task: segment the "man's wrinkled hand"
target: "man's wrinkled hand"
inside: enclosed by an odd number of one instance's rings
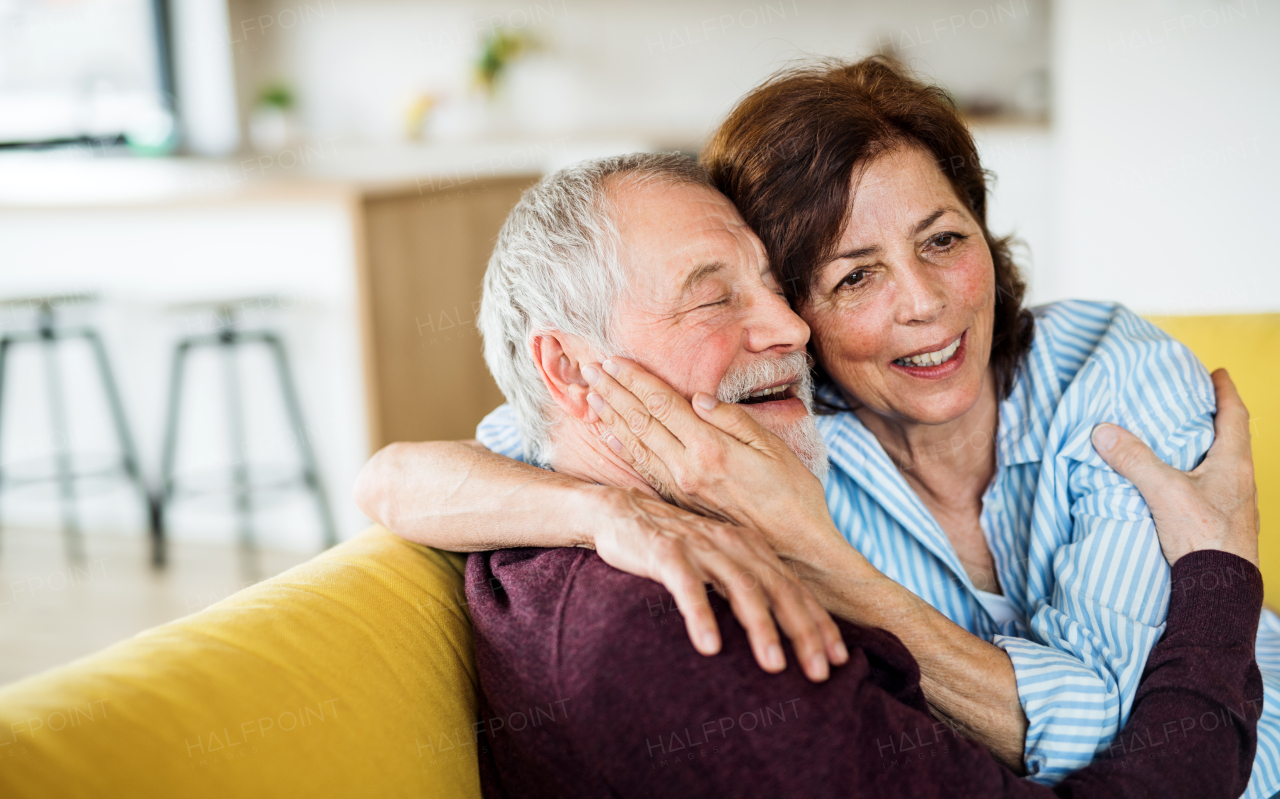
[[[1092,435],[1095,448],[1108,465],[1136,486],[1151,510],[1163,552],[1170,565],[1193,550],[1210,549],[1226,551],[1258,565],[1258,538],[1260,523],[1250,439],[1249,414],[1225,369],[1212,373],[1217,399],[1214,442],[1201,465],[1185,473],[1164,463],[1143,441],[1124,429],[1112,424],[1097,425]]]

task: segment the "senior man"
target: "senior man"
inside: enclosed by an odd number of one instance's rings
[[[672,507],[668,518],[683,529],[664,546],[593,539],[601,554],[582,549],[510,549],[472,555],[466,574],[483,698],[479,733],[487,795],[556,795],[1051,795],[1048,789],[1021,781],[980,747],[955,733],[973,734],[978,724],[946,725],[930,717],[912,655],[884,630],[834,623],[752,531],[680,514]],[[515,410],[533,458],[580,480],[623,489],[648,518],[664,518],[659,496],[606,444],[590,398],[591,365],[614,353],[632,356],[688,398],[701,391],[740,404],[820,475],[826,460],[808,409],[807,329],[778,295],[758,240],[692,161],[675,156],[632,156],[589,162],[555,174],[526,194],[503,227],[487,274],[481,320],[489,365]],[[1121,744],[1054,789],[1075,795],[1234,795],[1244,788],[1252,759],[1260,681],[1251,650],[1261,598],[1256,562],[1256,521],[1236,515],[1226,551],[1185,555],[1175,566],[1175,584],[1188,586],[1170,605],[1168,633],[1152,657]],[[392,449],[357,489],[364,509],[404,534],[405,504],[430,517],[432,509]],[[682,612],[705,623],[689,630],[700,652],[715,652],[722,642],[703,637],[725,613],[702,595],[703,580],[715,582],[743,626],[723,620],[723,655],[704,659],[684,643],[668,597],[647,580],[609,568],[608,559],[671,586]],[[517,548],[525,513],[572,514],[573,508],[524,508],[518,493],[490,500],[510,506],[488,538]],[[788,669],[768,616],[770,609],[791,638],[808,678]],[[1233,591],[1205,590],[1207,573],[1233,578]],[[1155,760],[1125,743],[1133,733],[1146,749],[1168,745]],[[1180,724],[1219,713],[1223,724]],[[1153,508],[1173,500],[1149,495]],[[1247,442],[1231,461],[1247,460]]]

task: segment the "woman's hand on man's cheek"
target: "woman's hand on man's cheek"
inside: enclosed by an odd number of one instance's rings
[[[811,562],[814,550],[842,538],[831,521],[822,485],[778,436],[763,427],[741,407],[699,393],[692,404],[668,385],[632,361],[613,357],[597,368],[586,366],[582,372],[593,392],[587,398],[612,449],[665,498],[695,512],[761,531],[781,557]]]

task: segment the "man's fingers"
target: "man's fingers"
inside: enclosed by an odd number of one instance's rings
[[[1217,369],[1211,375],[1215,387],[1217,411],[1215,422],[1215,440],[1209,454],[1217,450],[1228,456],[1245,457],[1251,461],[1250,422],[1249,413],[1226,369]]]
[[[736,404],[723,402],[708,394],[700,392],[693,397],[693,406],[699,417],[729,435],[750,446],[760,449],[764,443],[774,438],[773,434],[766,430],[743,408]]]
[[[1092,441],[1096,451],[1110,467],[1133,484],[1150,504],[1170,478],[1181,473],[1163,462],[1147,445],[1127,430],[1110,423],[1096,425],[1092,433]]]

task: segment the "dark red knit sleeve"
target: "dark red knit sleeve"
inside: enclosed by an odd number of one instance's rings
[[[719,597],[711,597],[723,638],[722,654],[706,658],[693,651],[671,597],[657,584],[615,571],[593,554],[578,552],[529,555],[485,573],[469,568],[468,596],[477,628],[477,651],[487,712],[503,720],[556,701],[556,715],[539,727],[517,730],[510,722],[492,739],[497,781],[511,796],[636,797],[767,796],[812,799],[823,797],[1139,797],[1166,799],[1239,795],[1246,783],[1252,761],[1262,689],[1252,650],[1262,599],[1261,577],[1251,564],[1223,553],[1197,553],[1181,559],[1173,571],[1173,594],[1166,633],[1152,654],[1127,725],[1112,750],[1053,789],[1020,778],[929,713],[919,688],[918,667],[898,639],[887,632],[840,623],[852,659],[823,684],[809,683],[794,665],[774,676],[756,666],[745,633]],[[473,577],[502,583],[503,591],[473,590]]]
[[[1263,597],[1263,584],[1259,569],[1241,558],[1221,551],[1198,551],[1183,557],[1173,566],[1170,603],[1165,634],[1149,656],[1128,722],[1109,748],[1091,766],[1070,776],[1056,788],[1059,795],[1070,797],[1235,797],[1245,792],[1255,755],[1257,723],[1263,705],[1263,685],[1255,657],[1255,644]]]

